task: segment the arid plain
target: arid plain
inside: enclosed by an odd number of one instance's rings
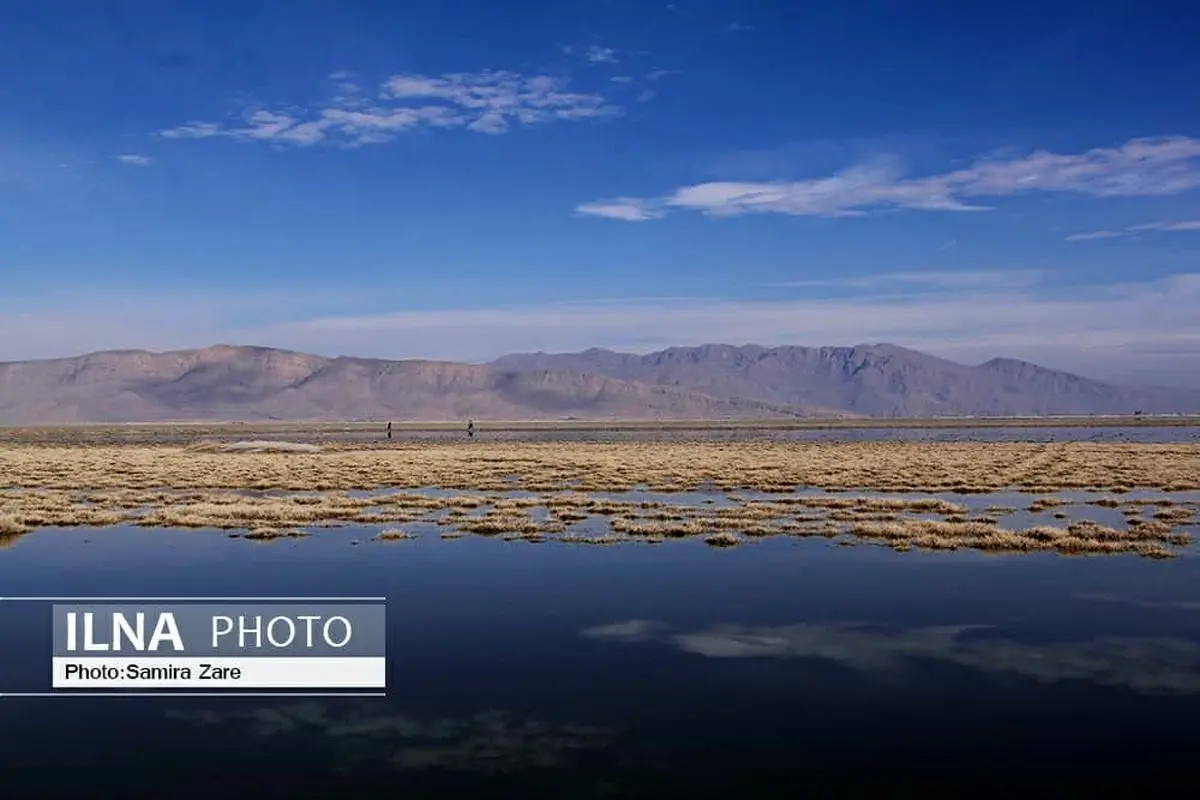
[[[384,540],[475,534],[510,539],[606,544],[700,537],[713,546],[734,546],[764,536],[823,537],[837,544],[878,544],[898,550],[979,550],[995,552],[1126,553],[1169,559],[1190,543],[1200,488],[1200,443],[1189,441],[1145,443],[1102,441],[972,441],[970,420],[960,441],[784,441],[770,438],[778,424],[528,423],[485,425],[469,440],[460,425],[400,425],[389,441],[379,424],[246,424],[74,426],[0,429],[0,536],[7,543],[42,527],[122,525],[220,530],[255,540],[305,536],[313,527],[350,526]],[[707,435],[718,429],[765,433],[753,440],[713,440]],[[587,434],[617,430],[630,434],[620,441],[590,441]],[[559,433],[549,441],[527,441],[529,434]],[[1145,425],[1179,426],[1180,418],[1165,418]],[[1011,420],[1010,426],[1035,427],[1037,420]],[[831,427],[862,427],[861,422],[835,421]]]

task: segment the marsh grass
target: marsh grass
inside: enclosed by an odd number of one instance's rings
[[[228,535],[234,538],[242,538],[250,540],[263,541],[268,541],[285,538],[303,538],[311,535],[307,532],[302,530],[292,529],[283,529],[272,527],[262,527],[253,529],[244,533],[233,533]]]
[[[0,472],[8,486],[65,489],[277,489],[291,491],[433,487],[484,491],[525,490],[628,491],[642,485],[652,491],[749,489],[785,493],[800,485],[821,489],[978,493],[1010,488],[1044,494],[1067,489],[1093,489],[1121,493],[1135,488],[1200,489],[1200,444],[929,442],[878,441],[874,442],[488,442],[485,448],[463,443],[327,445],[319,453],[278,450],[287,442],[232,442],[243,449],[226,453],[223,442],[194,445],[18,443],[0,444]]]
[[[1177,524],[1182,524],[1191,523],[1194,519],[1195,515],[1192,509],[1179,506],[1172,506],[1161,508],[1153,514],[1154,518],[1161,521]]]
[[[417,535],[401,529],[384,529],[374,539],[381,541],[399,541],[416,539]]]
[[[1113,497],[1128,488],[1155,485],[1193,487],[1200,469],[1200,445],[861,443],[684,443],[582,444],[489,443],[486,450],[454,444],[368,448],[333,444],[319,452],[262,449],[253,441],[231,453],[211,442],[193,446],[66,446],[0,445],[0,472],[10,489],[0,490],[0,535],[48,526],[132,524],[145,527],[208,528],[250,532],[244,538],[279,538],[274,532],[321,526],[437,524],[444,539],[473,534],[525,541],[655,541],[693,536],[737,540],[775,535],[876,541],[900,549],[978,549],[987,551],[1132,552],[1161,558],[1164,544],[1185,544],[1191,539],[1176,528],[1194,521],[1195,507],[1165,499],[1130,502]],[[893,492],[1018,490],[1036,494],[1031,512],[1072,504],[1050,492],[1098,487],[1111,493],[1092,504],[1122,510],[1129,528],[1116,529],[1086,522],[1016,531],[997,528],[997,516],[1017,510],[1007,506],[988,506],[985,515],[945,498],[886,496]],[[724,493],[729,505],[717,506],[712,497],[675,501],[594,497],[594,492],[697,490]],[[825,491],[794,495],[797,484]],[[770,498],[738,495],[747,491],[771,492]],[[448,489],[447,494],[430,494],[421,487]],[[589,530],[594,523],[608,528],[602,535]],[[851,495],[858,488],[881,494]]]
[[[898,523],[856,523],[849,532],[858,537],[879,540],[896,549],[956,550],[961,548],[995,552],[1055,551],[1064,554],[1130,553],[1155,558],[1168,558],[1174,555],[1164,544],[1184,544],[1191,540],[1186,534],[1172,533],[1170,526],[1154,527],[1139,526],[1126,530],[1112,528],[1088,521],[1073,522],[1064,528],[1043,525],[1017,531],[998,528],[989,523],[919,520],[908,520]]]
[[[0,537],[15,537],[29,532],[29,526],[19,519],[9,514],[0,514]]]
[[[1048,509],[1070,504],[1069,501],[1060,498],[1052,497],[1039,497],[1032,502],[1028,509],[1031,513],[1037,513]]]
[[[735,534],[728,532],[719,532],[707,536],[704,540],[707,545],[714,547],[729,547],[736,546],[741,543],[741,539]]]

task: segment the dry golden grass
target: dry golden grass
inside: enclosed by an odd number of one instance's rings
[[[25,533],[29,530],[29,526],[19,519],[9,514],[2,514],[0,517],[0,536],[17,536]]]
[[[242,452],[307,453],[313,453],[320,452],[322,448],[316,444],[281,441],[261,440],[250,440],[225,443],[217,442],[205,442],[194,445],[188,449],[197,452]]]
[[[1052,508],[1064,505],[1069,505],[1070,501],[1055,497],[1039,497],[1032,502],[1028,509],[1030,512],[1037,513]]]
[[[719,532],[710,535],[705,538],[705,543],[714,547],[729,547],[738,545],[741,540],[737,535],[727,532]]]
[[[269,541],[284,538],[302,538],[310,535],[308,532],[294,529],[282,529],[274,527],[259,527],[242,534],[234,533],[229,535],[234,537],[260,541]]]
[[[410,532],[399,529],[385,529],[378,534],[375,538],[381,541],[398,541],[415,539],[417,536]]]
[[[852,496],[845,491],[978,492],[1013,488],[1040,494],[1073,488],[1103,489],[1116,494],[1135,488],[1194,489],[1200,487],[1200,445],[904,443],[655,442],[651,443],[516,443],[403,445],[386,449],[334,444],[314,453],[139,445],[0,445],[0,486],[13,487],[0,491],[0,537],[46,526],[134,524],[144,526],[245,530],[247,538],[273,539],[319,525],[379,525],[382,541],[402,537],[384,526],[419,522],[443,526],[443,539],[471,533],[508,539],[613,542],[703,536],[728,541],[781,534],[879,540],[899,549],[976,549],[1000,551],[1129,552],[1162,557],[1165,544],[1185,544],[1189,537],[1175,528],[1194,521],[1194,509],[1162,499],[1129,504],[1108,496],[1093,502],[1132,516],[1127,531],[1085,522],[1015,531],[997,528],[995,516],[971,515],[968,506],[937,497]],[[603,499],[589,492],[644,489],[724,491],[732,504]],[[1069,503],[1059,497],[1037,496],[1030,508],[1038,512]],[[779,494],[768,500],[737,496],[734,492],[759,490]],[[438,496],[406,489],[435,486],[460,492]],[[609,529],[600,534],[571,527],[594,522]],[[797,485],[827,490],[823,493],[788,495]],[[1135,516],[1148,505],[1159,508],[1150,520]],[[542,494],[519,498],[503,494],[518,489]],[[990,505],[988,515],[1010,513],[1016,509]],[[369,496],[353,496],[352,490],[377,490]],[[913,519],[915,513],[944,519]]]
[[[856,523],[849,532],[859,537],[881,540],[896,549],[907,550],[914,547],[936,550],[972,549],[997,552],[1055,551],[1063,554],[1108,553],[1129,553],[1156,558],[1171,558],[1174,554],[1164,544],[1184,544],[1191,540],[1186,534],[1172,532],[1170,526],[1138,526],[1127,529],[1116,529],[1088,521],[1073,522],[1065,528],[1038,526],[1018,531],[1002,529],[983,522],[962,523],[924,520],[907,520],[897,523]]]
[[[1189,508],[1177,506],[1159,508],[1153,515],[1155,519],[1176,524],[1186,524],[1190,523],[1194,520],[1195,514],[1193,510]]]
[[[572,524],[590,519],[606,522],[612,534],[628,538],[673,538],[711,534],[831,536],[845,529],[853,536],[896,540],[900,546],[936,547],[973,546],[977,539],[989,549],[1046,549],[1044,545],[1017,545],[996,527],[996,517],[965,516],[965,507],[936,498],[901,498],[808,496],[768,502],[742,499],[727,507],[593,498],[576,492],[519,498],[473,494],[434,496],[409,492],[380,493],[365,498],[337,492],[264,495],[232,490],[160,491],[106,489],[92,492],[57,490],[12,490],[0,492],[0,531],[22,532],[41,526],[132,524],[145,527],[210,528],[251,531],[247,538],[278,538],[298,528],[322,525],[382,525],[399,522],[424,522],[454,529],[450,533],[538,539],[547,535],[568,533]],[[1189,538],[1174,527],[1192,523],[1192,508],[1146,503],[1159,509],[1151,520],[1128,514],[1128,530],[1106,528],[1087,521],[1069,524],[1070,540],[1057,549],[1080,548],[1076,540],[1108,542],[1098,548],[1110,551],[1112,542],[1155,540],[1183,545]],[[1037,541],[1051,541],[1038,532],[1057,528],[1035,528],[1024,535]],[[943,516],[941,520],[913,519],[912,514]]]
[[[342,444],[328,445],[320,453],[206,452],[184,446],[112,445],[83,446],[12,444],[0,445],[0,486],[66,489],[270,489],[310,491],[429,486],[481,491],[532,490],[625,491],[643,483],[653,490],[688,490],[710,485],[719,490],[791,491],[794,486],[891,491],[981,492],[1013,487],[1036,493],[1084,487],[1120,492],[1136,488],[1200,489],[1200,444],[852,442],[661,442],[565,443],[514,442],[405,444],[388,447]]]

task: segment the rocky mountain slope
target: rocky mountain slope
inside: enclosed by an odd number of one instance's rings
[[[675,347],[641,356],[598,349],[566,354],[510,354],[491,363],[505,370],[572,370],[725,398],[740,398],[785,405],[803,405],[836,408],[869,416],[900,417],[1130,413],[1140,409],[1147,413],[1200,412],[1200,393],[1183,390],[1119,386],[1011,359],[998,358],[973,367],[889,344],[844,347],[767,347],[712,344],[698,347]]]
[[[922,417],[937,416],[1200,412],[1200,392],[1120,386],[1001,357],[972,367],[892,345],[817,348],[707,345],[636,355],[597,349],[567,354],[513,354],[486,365],[419,360],[388,360],[345,357],[331,358],[271,348],[222,346],[172,352],[104,351],[74,358],[0,363],[0,424],[213,420],[304,420],[605,419],[700,419],[834,416]]]
[[[747,400],[712,398],[696,392],[641,384],[579,371],[505,370],[487,366],[416,360],[393,361],[344,357],[332,358],[260,347],[215,346],[203,349],[157,353],[142,351],[105,351],[74,358],[0,363],[0,424],[210,420],[321,420],[384,419],[399,420],[606,418],[713,418],[810,416],[814,411]]]

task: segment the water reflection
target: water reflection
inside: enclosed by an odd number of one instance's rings
[[[612,732],[604,728],[575,724],[557,724],[542,720],[525,718],[504,710],[485,711],[467,718],[422,718],[385,710],[376,705],[361,704],[340,710],[322,703],[303,703],[287,706],[235,711],[169,711],[167,717],[197,725],[227,728],[223,733],[262,739],[298,738],[310,746],[314,737],[323,740],[337,755],[336,763],[344,768],[360,762],[385,763],[397,769],[441,769],[466,772],[503,773],[568,766],[577,752],[603,748],[611,742]]]
[[[1191,694],[1200,692],[1200,643],[1173,637],[1101,637],[1089,640],[1032,644],[985,634],[996,629],[988,624],[902,628],[892,628],[856,622],[762,626],[723,624],[692,631],[674,632],[665,623],[645,620],[630,620],[583,629],[584,637],[626,643],[660,642],[685,652],[710,658],[786,658],[831,660],[853,670],[874,674],[905,669],[912,659],[943,661],[993,674],[1009,674],[1045,683],[1080,680],[1147,693]]]
[[[1191,611],[1200,611],[1200,601],[1158,600],[1144,600],[1137,598],[1101,593],[1085,593],[1076,594],[1077,599],[1095,602],[1117,604],[1140,608],[1161,609],[1171,609]]]

